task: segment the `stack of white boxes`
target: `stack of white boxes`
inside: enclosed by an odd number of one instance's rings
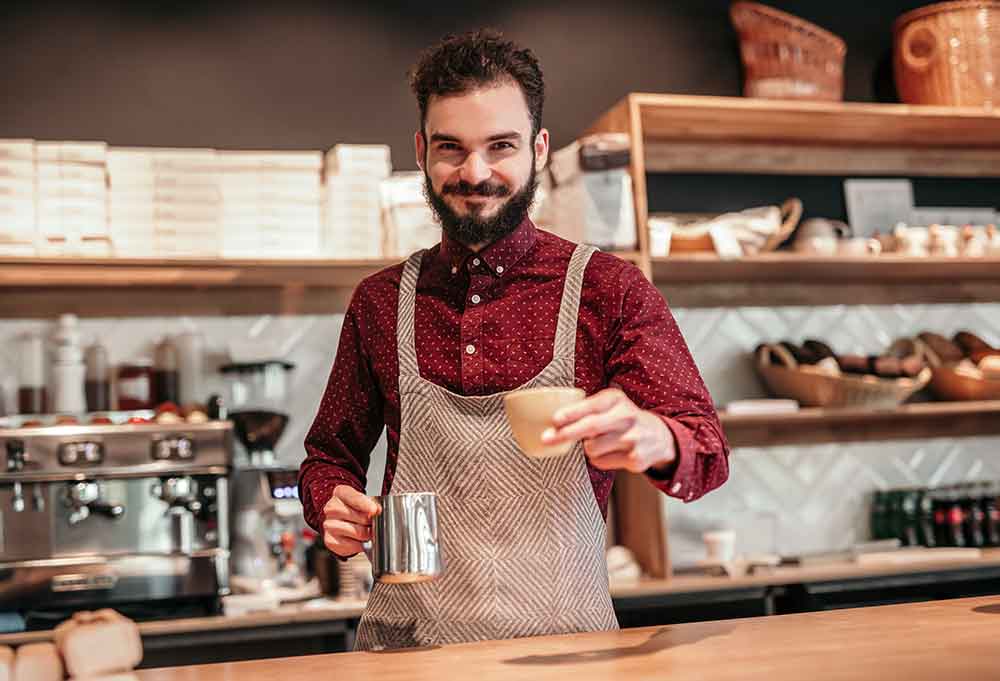
[[[36,188],[35,165],[35,144],[33,140],[0,140],[0,255],[11,256],[31,256],[36,254]]]
[[[323,155],[321,151],[285,152],[219,151],[222,200],[221,222],[222,232],[222,255],[229,258],[313,258],[322,256],[322,217],[321,212]]]
[[[220,224],[221,200],[219,162],[214,149],[127,148],[111,148],[108,153],[110,224],[115,252],[118,256],[144,257],[218,257],[220,253]]]
[[[57,141],[35,143],[38,253],[45,255],[110,255],[107,207],[107,174],[106,163],[107,145],[103,142],[78,142]]]
[[[383,145],[351,145],[339,144],[328,151],[325,160],[324,213],[324,252],[329,258],[344,259],[371,259],[383,257],[383,238],[380,185],[391,173],[390,147]]]
[[[441,238],[441,229],[425,199],[423,191],[425,180],[423,172],[397,172],[381,183],[384,231],[383,248],[384,256],[388,258],[405,258],[415,251],[428,248],[438,243]]]

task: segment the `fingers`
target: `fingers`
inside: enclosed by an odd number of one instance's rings
[[[359,553],[363,551],[362,543],[356,540],[348,538],[336,536],[326,532],[324,535],[324,543],[329,550],[338,556],[346,558]]]
[[[616,388],[610,388],[601,391],[579,402],[562,408],[553,415],[553,424],[557,429],[589,415],[610,411],[617,405],[627,399],[623,391]]]
[[[634,425],[637,411],[624,404],[619,404],[610,410],[587,415],[556,429],[547,429],[542,436],[542,441],[547,444],[596,438],[612,432],[627,430]]]
[[[647,466],[634,448],[630,451],[613,453],[590,459],[592,465],[601,470],[625,470],[636,473],[640,473],[646,470]]]
[[[620,430],[610,432],[596,437],[584,440],[584,450],[586,455],[592,459],[618,452],[627,452],[634,448],[636,443],[635,439],[632,435],[631,430]]]
[[[353,539],[361,542],[371,540],[371,530],[370,526],[339,520],[326,520],[323,525],[325,533],[340,538]]]
[[[336,519],[364,525],[370,524],[371,518],[382,511],[375,501],[348,486],[340,485],[335,488],[333,495],[323,509],[325,519]]]

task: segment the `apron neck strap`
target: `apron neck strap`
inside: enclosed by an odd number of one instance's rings
[[[575,248],[568,267],[561,300],[553,354],[554,358],[573,359],[575,355],[577,320],[584,273],[591,257],[598,249],[592,246],[581,244]],[[411,254],[405,264],[399,290],[397,318],[397,347],[400,375],[419,375],[415,345],[415,309],[416,289],[424,250]]]
[[[575,249],[568,265],[561,301],[555,340],[554,358],[575,359],[578,313],[585,270],[591,257],[598,249],[592,246],[584,244],[578,244]]]
[[[420,250],[411,255],[405,264],[400,285],[398,301],[397,322],[397,348],[400,376],[410,375],[419,376],[419,371],[415,346],[415,301],[417,281],[419,276],[424,251]]]

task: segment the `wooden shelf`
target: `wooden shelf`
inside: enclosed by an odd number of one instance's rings
[[[1000,177],[1000,115],[982,109],[881,104],[805,102],[781,100],[631,93],[618,103],[591,128],[591,132],[612,131],[633,133],[635,143],[641,140],[643,160],[646,172],[731,172],[830,175],[878,175],[889,174],[982,177]]]
[[[0,258],[0,318],[50,318],[62,313],[74,313],[82,317],[125,316],[280,314],[326,314],[344,312],[355,287],[366,277],[395,264],[399,260],[269,260],[66,258]],[[617,257],[640,263],[639,252],[616,252]]]
[[[734,260],[721,260],[717,257],[688,255],[652,259],[653,279],[673,307],[689,307],[845,304],[968,303],[1000,301],[1000,258],[917,258],[891,255],[863,258],[824,258],[781,253],[775,253]]]
[[[71,312],[83,316],[221,315],[267,313],[288,314],[314,314],[343,312],[354,288],[363,278],[397,262],[389,260],[170,260],[148,259],[0,258],[0,318],[25,317],[51,317],[61,312]]]
[[[889,440],[968,437],[1000,434],[1000,401],[915,403],[888,410],[854,409],[828,409],[806,408],[796,413],[775,415],[733,415],[721,411],[720,415],[727,438],[732,446],[745,447],[762,447],[843,442],[865,442]]]

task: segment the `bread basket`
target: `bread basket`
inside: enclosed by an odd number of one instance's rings
[[[732,22],[739,36],[741,57],[745,71],[744,94],[749,97],[837,101],[843,99],[846,45],[842,39],[819,27],[795,16],[758,3],[740,1],[733,4],[730,9]]]
[[[947,401],[963,401],[1000,400],[1000,380],[992,380],[971,376],[952,366],[940,366],[933,369],[930,384],[930,389],[939,399]]]
[[[894,74],[899,98],[906,104],[929,105],[992,107],[1000,104],[1000,0],[959,0],[938,3],[914,10],[900,16],[894,24]]]
[[[786,349],[778,345],[764,345],[757,349],[756,368],[764,384],[774,397],[793,399],[805,406],[827,407],[893,408],[906,401],[915,393],[927,385],[931,377],[931,369],[925,369],[915,378],[886,379],[869,376],[846,375],[834,376],[817,373],[801,367]]]

